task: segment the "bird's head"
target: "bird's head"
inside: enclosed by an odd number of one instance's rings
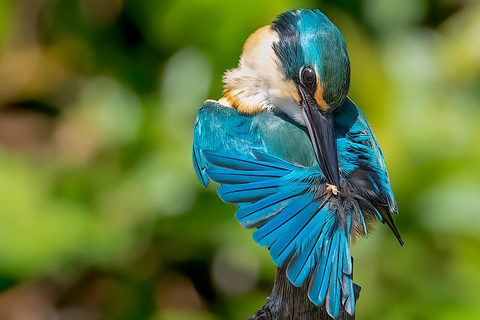
[[[294,122],[307,128],[318,162],[330,184],[339,186],[339,174],[333,118],[333,112],[343,104],[348,93],[350,77],[350,64],[344,40],[340,32],[321,11],[297,10],[281,14],[273,23],[257,30],[247,39],[237,68],[227,71],[224,76],[225,87],[224,96],[219,102],[237,109],[240,113],[253,114],[264,112],[271,112],[283,114]]]

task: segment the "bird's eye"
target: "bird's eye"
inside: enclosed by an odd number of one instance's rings
[[[301,78],[302,84],[308,87],[312,86],[315,82],[316,77],[313,71],[310,67],[304,67],[301,72]]]

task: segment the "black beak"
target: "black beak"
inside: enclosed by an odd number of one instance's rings
[[[316,158],[319,165],[327,179],[328,183],[338,188],[339,188],[339,171],[337,153],[333,115],[330,113],[324,113],[320,110],[316,101],[312,96],[305,92],[303,88],[299,88],[302,96],[302,116],[308,131],[311,142],[313,146]]]

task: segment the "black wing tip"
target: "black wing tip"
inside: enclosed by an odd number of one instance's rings
[[[201,184],[204,188],[208,187],[210,181],[204,170],[200,169],[199,170],[195,170],[195,171],[197,178]]]
[[[392,222],[391,224],[387,222],[387,223],[393,232],[397,239],[399,243],[402,247],[404,246],[404,242],[394,223],[393,224],[393,219],[390,221]]]
[[[199,177],[200,182],[204,188],[207,188],[209,184],[209,180],[205,178],[202,176]]]
[[[387,207],[383,206],[377,206],[379,205],[375,206],[375,207],[380,214],[383,219],[382,218],[382,223],[387,224],[392,231],[396,237],[401,246],[404,246],[404,242],[396,226],[392,216],[391,212]]]
[[[200,161],[198,158],[198,152],[199,152],[194,145],[193,154],[193,161],[195,173],[202,186],[206,188],[208,186],[209,182],[208,178],[205,173],[203,168],[201,168]]]

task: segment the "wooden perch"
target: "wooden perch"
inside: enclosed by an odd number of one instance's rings
[[[291,284],[286,275],[286,267],[277,268],[275,281],[273,289],[264,306],[251,317],[245,320],[331,320],[323,307],[317,307],[308,299],[306,286],[296,287]],[[355,320],[355,315],[351,316],[342,309],[337,320]],[[355,301],[358,300],[361,288],[359,285],[354,284],[355,297]]]

